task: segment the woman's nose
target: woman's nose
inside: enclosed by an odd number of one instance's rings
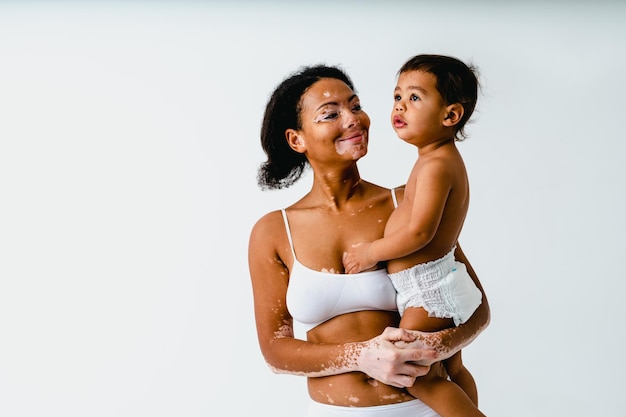
[[[347,112],[344,119],[344,126],[350,128],[348,127],[353,127],[359,123],[359,119],[356,114],[355,114],[351,112]]]

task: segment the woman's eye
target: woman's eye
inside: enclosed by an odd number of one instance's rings
[[[333,121],[333,120],[338,118],[339,114],[337,111],[328,111],[330,112],[325,112],[316,116],[314,120],[314,122],[318,123],[320,122]]]
[[[353,111],[360,111],[362,110],[362,106],[359,104],[355,104],[353,107]]]

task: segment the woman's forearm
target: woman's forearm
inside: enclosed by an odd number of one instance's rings
[[[438,352],[442,360],[450,357],[470,344],[489,324],[490,318],[489,305],[484,297],[483,301],[469,320],[460,326],[446,329],[439,332],[439,346],[433,346]]]
[[[482,294],[482,301],[480,305],[469,320],[461,326],[452,330],[457,330],[450,335],[451,346],[458,347],[457,351],[471,343],[489,324],[490,320],[490,309],[487,297],[485,292],[476,273],[471,264],[460,247],[457,242],[457,248],[455,251],[455,259],[465,265],[468,273]]]
[[[327,376],[350,372],[358,371],[358,356],[359,348],[358,343],[332,344],[318,344],[292,338],[277,338],[271,342],[263,354],[267,364],[274,373],[298,375],[309,377],[318,377]]]
[[[394,344],[400,341],[404,343],[413,341],[414,336],[409,332],[403,329],[393,328],[387,328],[382,334],[367,341],[361,342],[351,342],[343,344],[320,344],[307,342],[292,338],[275,339],[264,353],[265,360],[272,371],[276,373],[298,375],[308,377],[320,377],[359,371],[388,385],[399,387],[412,386],[416,377],[425,375],[428,371],[427,367],[417,365],[416,362],[423,361],[434,362],[439,355],[434,349],[414,348],[402,349]]]
[[[468,345],[489,325],[490,319],[490,309],[487,297],[483,288],[473,268],[458,244],[455,253],[455,259],[465,265],[468,273],[482,294],[482,302],[468,321],[457,327],[450,328],[431,333],[420,332],[416,332],[416,340],[408,345],[412,347],[431,348],[436,350],[439,355],[439,360],[445,359],[450,357]],[[422,363],[427,364],[430,362],[423,362]]]
[[[468,345],[489,325],[490,319],[490,310],[488,300],[484,290],[471,264],[463,252],[458,242],[455,252],[455,259],[465,265],[468,273],[482,294],[482,300],[481,304],[473,314],[469,320],[460,326],[448,329],[442,331],[442,335],[443,349],[448,352],[438,351],[444,357],[448,357],[452,355]]]

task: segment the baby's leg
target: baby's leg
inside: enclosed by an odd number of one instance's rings
[[[436,374],[434,370],[427,375],[417,379],[414,385],[407,389],[410,394],[419,399],[430,407],[443,417],[484,417],[484,414],[479,411],[473,398],[468,395],[461,386],[456,383],[443,378]],[[400,322],[400,327],[415,330],[431,332],[454,326],[452,319],[430,317],[425,309],[418,307],[410,307],[405,310]],[[460,379],[464,381],[464,367],[459,353],[445,361],[446,371],[449,375],[448,360],[452,370]],[[467,372],[472,382],[471,374]]]
[[[400,322],[400,327],[403,328],[428,332],[433,332],[452,327],[455,325],[451,318],[443,318],[429,317],[427,312],[424,308],[418,307],[409,307],[405,309]]]
[[[419,399],[430,407],[442,417],[486,417],[475,404],[457,384],[451,381],[442,378],[438,376],[425,376],[416,380],[415,384],[407,389],[410,394]]]
[[[463,390],[474,403],[474,404],[478,405],[478,395],[475,381],[472,375],[462,362],[461,351],[450,358],[444,361],[445,368],[451,380],[463,389]]]

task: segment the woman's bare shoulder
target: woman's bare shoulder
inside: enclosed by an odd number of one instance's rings
[[[268,234],[269,231],[276,230],[277,227],[283,224],[283,219],[281,210],[275,210],[265,214],[258,219],[254,225],[252,229],[252,233]]]

